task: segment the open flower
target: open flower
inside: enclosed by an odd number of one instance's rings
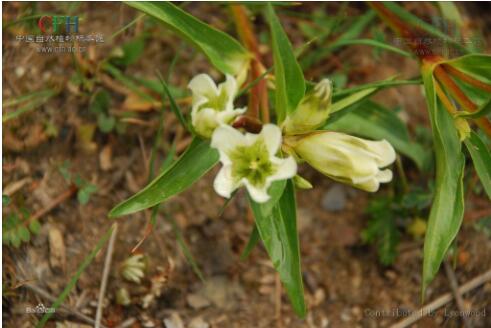
[[[329,79],[324,79],[316,84],[314,88],[308,93],[304,97],[294,112],[286,118],[282,126],[284,133],[290,135],[295,134],[299,134],[315,130],[323,124],[324,124],[330,114],[330,110],[332,90],[332,86]]]
[[[191,117],[193,126],[198,134],[206,138],[210,138],[213,132],[219,125],[231,123],[235,117],[245,112],[246,108],[238,109],[234,109],[233,102],[237,92],[238,87],[235,78],[230,75],[226,75],[226,81],[217,86],[208,74],[199,74],[192,79],[188,85],[192,92],[192,108]]]
[[[301,136],[290,137],[286,140],[287,148],[291,149],[300,158],[325,175],[337,181],[349,184],[366,191],[373,192],[378,191],[380,183],[390,182],[392,179],[392,171],[388,169],[381,170],[395,161],[396,154],[390,143],[385,140],[377,141],[371,141],[336,132],[326,131],[319,131],[307,135]]]
[[[293,177],[296,173],[297,166],[295,161],[292,157],[284,158],[280,158],[275,156],[280,147],[282,138],[280,129],[276,125],[270,124],[265,124],[259,134],[243,133],[227,125],[223,125],[216,129],[212,137],[211,146],[219,150],[220,160],[223,166],[216,177],[214,183],[214,188],[217,193],[224,197],[229,198],[234,190],[242,186],[246,187],[250,195],[254,201],[262,203],[267,201],[270,197],[267,191],[273,181],[287,179]]]

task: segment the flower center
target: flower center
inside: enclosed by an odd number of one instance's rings
[[[211,108],[217,111],[222,111],[226,109],[227,101],[229,97],[227,93],[226,92],[225,88],[220,88],[219,90],[219,94],[217,95],[213,93],[210,93],[206,95],[208,99],[208,101],[202,105],[201,104],[200,109],[205,108]]]
[[[249,146],[239,146],[229,153],[229,156],[232,162],[232,177],[237,182],[245,177],[252,185],[259,187],[263,186],[265,184],[267,177],[275,173],[277,168],[270,160],[270,155],[263,139],[258,139],[255,143]]]

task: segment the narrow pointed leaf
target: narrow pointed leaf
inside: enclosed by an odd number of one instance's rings
[[[256,203],[250,199],[250,203],[256,220],[256,225],[262,241],[273,263],[274,268],[278,271],[281,280],[286,290],[293,308],[300,317],[304,317],[306,313],[306,308],[303,293],[303,286],[300,262],[300,254],[296,223],[296,212],[295,189],[292,181],[288,180],[285,189],[278,202],[274,201],[278,198],[273,196],[271,201],[264,204],[260,204]],[[263,215],[268,212],[270,215]]]
[[[422,292],[423,298],[426,289],[437,273],[448,249],[455,238],[461,225],[464,211],[463,174],[465,162],[457,130],[454,125],[453,119],[436,97],[433,73],[434,65],[423,65],[422,73],[428,110],[432,128],[434,148],[436,160],[436,170],[435,193],[428,222],[424,245]]]
[[[471,132],[470,137],[466,139],[465,144],[472,158],[476,171],[485,190],[489,198],[491,199],[491,153],[486,145],[479,136],[479,135],[474,132]]]
[[[248,242],[243,251],[240,257],[242,261],[243,260],[246,259],[257,244],[259,242],[260,238],[257,226],[254,226],[250,236]]]
[[[127,215],[138,211],[152,207],[187,189],[214,166],[216,165],[219,159],[218,151],[210,147],[208,142],[197,138],[195,138],[184,154],[167,170],[155,178],[150,184],[133,196],[114,207],[108,215],[112,218]]]
[[[267,17],[269,22],[271,33],[275,75],[276,91],[275,108],[278,122],[281,123],[285,118],[287,114],[295,111],[298,105],[304,96],[305,92],[305,83],[303,73],[297,61],[291,44],[277,17],[271,4],[267,5]]]
[[[170,2],[150,2],[144,1],[138,2],[127,2],[128,5],[137,9],[155,18],[193,44],[206,55],[212,64],[223,73],[235,75],[239,73],[248,63],[250,56],[248,52],[241,46],[239,42],[227,34],[212,27],[189,14]]]

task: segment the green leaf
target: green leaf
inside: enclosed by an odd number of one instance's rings
[[[491,55],[481,54],[470,54],[463,56],[451,60],[445,61],[445,63],[466,73],[486,83],[491,84]]]
[[[340,40],[335,43],[335,47],[331,46],[333,49],[344,46],[351,45],[365,45],[386,50],[403,56],[411,58],[414,57],[411,53],[390,45],[384,42],[371,39],[354,39],[352,40]]]
[[[77,198],[80,204],[82,205],[86,205],[90,199],[90,197],[93,193],[97,191],[97,187],[95,185],[89,184],[87,184],[78,190],[77,194]]]
[[[379,90],[390,87],[405,85],[419,85],[423,83],[420,79],[402,80],[394,80],[394,76],[390,78],[385,80],[373,82],[350,88],[334,90],[333,95],[333,99],[337,99],[340,97],[348,95],[364,90],[373,88],[377,88]],[[335,86],[336,88],[336,83]]]
[[[8,195],[4,195],[3,193],[2,198],[2,205],[4,206],[8,206],[10,204],[11,200],[9,196]]]
[[[30,233],[28,229],[24,226],[22,225],[18,227],[17,233],[18,235],[22,242],[28,242],[30,239]]]
[[[179,193],[183,192],[208,171],[218,162],[219,158],[218,152],[214,149],[210,147],[208,142],[195,137],[184,154],[166,171],[157,176],[150,184],[133,196],[114,207],[108,215],[112,218],[127,215],[156,205]]]
[[[102,248],[108,239],[111,235],[114,229],[114,224],[101,238],[97,243],[95,247],[87,257],[83,261],[76,271],[72,276],[70,280],[62,292],[57,298],[51,307],[51,308],[58,309],[61,304],[63,303],[70,293],[75,286],[80,276],[85,270],[95,257]],[[47,312],[41,319],[37,324],[35,328],[42,328],[51,317],[53,314],[53,312]]]
[[[355,135],[375,140],[386,139],[398,152],[407,156],[417,165],[420,170],[427,170],[430,160],[428,152],[420,145],[410,140],[408,131],[406,126],[398,117],[394,112],[389,110],[374,102],[368,100],[363,102],[354,109],[348,112],[333,122],[328,119],[325,129],[337,131]]]
[[[89,106],[89,111],[92,113],[96,114],[103,113],[107,113],[111,102],[111,98],[109,92],[105,91],[107,90],[102,89],[102,90],[97,91],[92,98],[92,99]]]
[[[335,113],[352,105],[364,99],[365,99],[375,93],[378,89],[376,88],[368,88],[370,89],[366,89],[356,92],[337,101],[332,104],[330,110],[331,114]]]
[[[369,243],[376,244],[380,262],[384,265],[392,265],[397,255],[397,247],[399,243],[400,235],[399,231],[397,230],[396,221],[397,213],[393,210],[394,202],[394,198],[377,198],[371,201],[367,207],[367,211],[370,216],[370,220],[366,228],[363,230],[361,235],[364,242]]]
[[[243,251],[240,257],[241,260],[245,260],[258,243],[260,239],[259,233],[257,227],[258,226],[254,226],[250,236],[248,242]]]
[[[463,217],[464,210],[463,177],[465,160],[461,148],[459,137],[452,118],[437,98],[434,83],[433,70],[436,65],[423,65],[422,73],[428,110],[431,123],[436,161],[436,170],[435,193],[430,213],[424,246],[423,274],[422,285],[422,296],[424,297],[426,288],[436,275],[448,249],[458,233]]]
[[[301,317],[305,316],[306,310],[303,292],[303,286],[300,262],[300,254],[296,223],[296,212],[295,189],[292,181],[288,180],[285,189],[277,203],[278,194],[280,194],[281,188],[275,189],[273,193],[270,189],[271,200],[263,204],[256,203],[249,197],[250,203],[256,220],[256,224],[259,234],[276,270],[278,271],[281,280],[286,290],[294,310]]]
[[[30,221],[29,228],[32,233],[37,235],[40,232],[41,226],[38,220],[35,220],[31,222]]]
[[[376,13],[371,9],[359,17],[358,15],[353,22],[349,26],[336,40],[326,46],[323,43],[322,46],[319,50],[312,51],[307,55],[305,55],[301,62],[302,69],[307,69],[325,58],[330,54],[337,48],[339,43],[356,38],[360,35],[376,16]],[[341,13],[342,17],[341,19],[345,21],[345,13]]]
[[[189,14],[170,2],[150,2],[142,1],[140,2],[127,2],[128,5],[137,9],[155,18],[165,25],[173,30],[181,36],[192,43],[205,54],[214,66],[221,72],[236,75],[247,65],[251,55],[234,39],[227,34],[212,27]]]
[[[107,115],[103,113],[101,113],[97,115],[97,122],[99,130],[104,133],[108,133],[112,131],[116,123],[116,121],[114,117]]]
[[[126,43],[120,48],[122,52],[121,56],[115,58],[111,58],[111,62],[117,65],[122,66],[128,66],[136,62],[139,58],[143,52],[145,48],[145,36],[141,37],[138,37]]]
[[[451,21],[460,27],[464,26],[463,25],[463,21],[459,11],[457,7],[454,2],[450,1],[438,1],[437,3],[442,14],[444,18]]]
[[[295,111],[298,105],[304,96],[305,92],[305,83],[302,70],[297,61],[290,42],[277,17],[271,4],[267,5],[267,16],[271,32],[274,63],[276,89],[275,96],[275,107],[278,123],[280,123],[285,119],[286,115]]]
[[[159,72],[159,77],[163,90],[165,94],[169,100],[171,109],[178,119],[183,127],[187,130],[189,131],[193,131],[193,130],[184,117],[172,94],[169,89],[167,84]],[[161,98],[164,99],[164,97]]]
[[[470,137],[465,140],[465,144],[472,158],[476,171],[485,190],[489,198],[491,199],[491,155],[490,151],[486,145],[479,136],[479,135],[474,132],[471,132]]]

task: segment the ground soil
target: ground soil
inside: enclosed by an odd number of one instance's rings
[[[283,290],[279,289],[274,271],[263,247],[259,245],[245,261],[239,259],[252,228],[252,222],[243,192],[239,193],[219,217],[224,200],[215,194],[211,184],[218,168],[213,170],[189,190],[165,203],[157,217],[157,226],[136,251],[147,258],[147,272],[140,285],[121,278],[120,266],[144,235],[150,212],[143,212],[118,219],[118,230],[103,311],[103,323],[108,327],[117,327],[125,322],[131,327],[176,327],[216,327],[387,327],[403,318],[392,313],[420,309],[422,242],[404,233],[395,264],[387,267],[379,263],[375,246],[363,244],[359,234],[367,223],[366,204],[372,196],[351,188],[337,185],[309,168],[302,166],[302,174],[316,185],[313,190],[298,192],[298,220],[306,300],[309,311],[304,321],[295,316]],[[32,327],[39,317],[26,313],[26,307],[42,303],[49,307],[51,302],[24,286],[32,283],[56,298],[103,233],[116,221],[107,218],[108,211],[117,203],[133,194],[147,183],[149,155],[153,144],[159,118],[156,108],[140,109],[124,133],[105,134],[97,131],[89,142],[80,137],[81,126],[97,124],[87,109],[91,95],[69,81],[75,70],[71,54],[42,55],[35,52],[35,45],[15,42],[15,36],[26,33],[25,26],[15,25],[3,31],[3,100],[48,87],[56,87],[61,91],[40,108],[3,125],[3,189],[25,180],[12,195],[12,206],[26,206],[31,214],[43,209],[70,187],[59,172],[59,167],[68,159],[72,171],[97,186],[98,190],[86,205],[81,205],[75,197],[70,197],[41,217],[41,232],[19,248],[3,246],[3,320],[6,327]],[[182,48],[170,84],[183,88],[194,74],[211,71],[207,60],[181,44],[177,38],[160,27],[150,28],[151,33],[142,57],[124,73],[155,79],[155,69],[166,71],[176,49]],[[348,86],[378,80],[400,73],[404,78],[418,74],[417,62],[383,53],[377,60],[369,48],[359,46],[335,55],[305,74],[310,80],[333,73],[338,62],[349,64]],[[115,48],[145,28],[140,23],[112,40],[110,35],[138,15],[133,9],[118,3],[84,3],[77,10],[86,14],[83,30],[105,34],[107,42],[90,48],[86,59],[89,66],[96,66]],[[491,268],[491,240],[482,232],[475,230],[472,213],[489,207],[489,202],[482,196],[470,195],[467,199],[468,215],[458,236],[457,279],[460,285]],[[106,251],[105,247],[81,276],[65,305],[94,319]],[[402,106],[413,132],[415,125],[428,123],[420,87],[411,86],[384,91],[374,98],[391,107]],[[473,316],[469,318],[474,327],[491,327],[491,282],[464,295],[466,308],[485,312],[486,316]],[[225,9],[216,5],[197,3],[187,5],[188,10],[217,27],[234,34],[233,26]],[[161,163],[173,140],[177,140],[180,153],[190,141],[170,113],[164,117],[164,133],[156,162]],[[127,110],[128,93],[118,91],[119,82],[97,75],[90,77],[95,89],[104,87],[110,90],[113,98],[111,111],[119,118]],[[429,317],[422,318],[414,327],[462,327],[461,319],[447,314],[457,310],[455,303],[451,302]],[[176,240],[170,217],[176,221],[205,276],[205,282],[200,281],[185,258]],[[427,291],[426,300],[430,301],[451,291],[448,278],[442,269]],[[328,211],[323,205],[326,195],[334,186],[347,198],[340,211]],[[464,7],[467,28],[482,28],[484,38],[489,36],[489,21],[480,21],[472,7]],[[27,13],[28,4],[3,3],[3,24]],[[72,313],[58,311],[49,326],[69,327],[79,320]],[[295,17],[284,15],[282,19],[295,44],[303,42]],[[404,160],[411,183],[426,185],[411,162]],[[130,293],[131,304],[125,307],[116,303],[116,292],[123,287]],[[298,7],[299,12],[308,13],[319,9],[317,3]],[[354,16],[366,10],[364,3],[348,7]],[[38,4],[38,13],[57,9],[51,4]],[[46,134],[47,123],[56,127],[57,134]],[[425,13],[435,11],[432,6],[426,5],[416,11]],[[259,17],[256,21],[258,29],[265,29]],[[60,247],[49,243],[57,237]],[[382,188],[380,195],[387,194],[388,188]]]

